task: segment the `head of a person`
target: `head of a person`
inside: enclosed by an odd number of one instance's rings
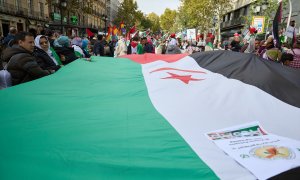
[[[207,37],[206,39],[206,43],[208,43],[212,41],[211,38],[212,37]]]
[[[291,20],[290,22],[290,26],[295,27],[295,20]]]
[[[54,41],[54,46],[57,47],[69,47],[70,46],[70,42],[68,36],[61,36]]]
[[[174,34],[173,32],[170,36],[171,38],[175,38],[176,36],[175,32]]]
[[[85,49],[88,47],[89,41],[88,39],[83,39],[82,42],[82,48]]]
[[[81,47],[82,45],[82,39],[79,37],[74,37],[71,42],[72,45],[76,45]]]
[[[42,49],[43,50],[47,52],[49,50],[50,44],[47,37],[43,35],[38,35],[35,39],[35,46]]]
[[[263,41],[260,41],[260,45],[258,46],[263,46],[264,45],[266,41],[265,40],[261,40]]]
[[[101,34],[97,36],[97,38],[99,41],[103,40],[103,34],[102,36]]]
[[[260,41],[259,40],[255,40],[255,47],[257,50],[260,46]]]
[[[55,39],[59,38],[60,34],[58,32],[54,32],[53,35],[53,39]]]
[[[33,52],[34,50],[34,45],[35,47],[34,41],[34,37],[31,33],[27,32],[20,32],[16,34],[15,39],[15,43],[19,45],[21,47],[30,52]]]
[[[268,36],[267,40],[265,42],[266,47],[267,46],[273,44],[274,46],[273,40],[274,40],[273,36],[269,35],[271,36]]]
[[[280,59],[283,64],[285,65],[289,65],[292,60],[293,62],[293,54],[288,53],[284,53],[281,55],[281,59]]]
[[[290,49],[290,47],[288,43],[287,42],[283,42],[281,45],[282,47]]]
[[[266,49],[271,49],[275,47],[274,42],[275,41],[269,41],[271,42],[266,41],[266,46],[265,44]]]
[[[17,34],[17,29],[14,27],[10,27],[9,32],[9,33],[14,35]]]
[[[37,30],[33,28],[29,29],[28,32],[30,32],[34,37],[34,39],[37,35]]]
[[[135,37],[132,38],[132,41],[137,41],[135,42],[139,41],[139,38],[135,36]]]
[[[144,36],[141,40],[141,44],[146,44],[147,42],[147,38],[145,37]]]
[[[235,33],[234,36],[234,41],[240,41],[240,37],[238,33]]]
[[[45,32],[45,36],[49,37],[47,38],[52,38],[54,34],[54,32],[50,29],[46,29]]]

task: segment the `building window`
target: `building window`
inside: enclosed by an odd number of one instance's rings
[[[33,0],[28,0],[28,5],[29,9],[28,11],[32,16],[34,8],[33,4]]]
[[[244,10],[244,14],[242,15],[247,16],[249,13],[249,9],[250,5],[249,5],[247,6],[246,6]]]
[[[40,16],[43,17],[44,17],[44,3],[40,2],[39,5],[40,3]]]
[[[240,17],[240,9],[239,9],[235,11],[234,12],[233,18],[236,19]]]
[[[1,7],[2,6],[3,6],[4,3],[6,3],[5,0],[0,0]]]
[[[16,8],[18,10],[20,10],[20,3],[21,5],[20,0],[15,0]]]

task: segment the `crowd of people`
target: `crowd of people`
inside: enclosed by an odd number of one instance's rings
[[[80,58],[90,58],[91,55],[100,56],[117,57],[128,54],[142,54],[146,53],[167,54],[175,54],[186,53],[191,54],[196,52],[220,50],[228,50],[243,53],[251,53],[261,57],[268,61],[274,61],[295,68],[300,68],[300,39],[299,37],[291,47],[287,43],[283,43],[282,48],[275,47],[273,35],[270,35],[266,40],[258,41],[255,34],[255,29],[250,29],[250,35],[247,39],[243,39],[241,35],[236,33],[230,43],[219,42],[210,36],[205,38],[201,37],[196,40],[190,41],[176,37],[175,33],[165,36],[158,35],[134,36],[130,40],[120,35],[118,40],[107,41],[103,35],[98,35],[94,37],[86,37],[82,38],[77,36],[73,37],[65,36],[51,30],[46,30],[39,34],[34,34],[27,32],[17,32],[16,28],[11,27],[9,33],[5,38],[1,40],[1,58],[0,69],[6,69],[11,75],[12,85],[16,85],[46,76],[56,72],[62,67]]]

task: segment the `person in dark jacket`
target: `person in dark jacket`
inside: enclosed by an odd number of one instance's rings
[[[60,57],[62,64],[65,65],[72,62],[77,59],[78,59],[76,55],[75,54],[74,50],[71,46],[70,48],[70,42],[68,37],[66,36],[60,36],[59,38],[54,41],[54,49],[56,52]]]
[[[153,44],[152,44],[151,40],[149,40],[145,37],[144,37],[141,39],[145,42],[144,47],[144,52],[147,53],[155,53],[154,50]]]
[[[97,41],[95,43],[93,47],[93,54],[97,56],[104,56],[104,48],[106,41],[103,40],[103,35],[98,35],[97,37]]]
[[[54,32],[50,29],[46,29],[45,32],[45,36],[47,37],[50,44],[50,47],[54,48],[54,42],[56,38],[54,35]]]
[[[59,59],[55,59],[55,57],[50,49],[50,44],[46,36],[40,35],[38,35],[35,39],[35,48],[33,54],[36,58],[38,63],[42,69],[50,70],[54,70],[57,71],[60,67],[59,63]]]
[[[10,43],[10,45],[14,44],[12,43],[9,42],[11,42],[15,39],[15,37],[16,33],[17,35],[17,29],[14,27],[10,27],[9,32],[9,34],[4,38],[3,43],[4,45],[9,46],[9,43]]]
[[[82,49],[84,54],[86,58],[90,58],[91,56],[89,51],[89,47],[90,41],[87,39],[83,39],[82,42]]]
[[[34,50],[34,39],[33,35],[27,32],[21,32],[17,34],[16,33],[15,40],[16,44],[11,47],[12,48],[7,48],[3,53],[3,60],[8,63],[7,69],[10,73],[12,78],[12,85],[15,85],[23,83],[37,79],[48,75],[54,72],[53,70],[43,70],[38,64],[35,57],[32,54]]]
[[[241,48],[240,42],[240,38],[238,33],[235,33],[234,36],[234,38],[230,45],[231,45],[231,50],[236,52],[240,52]]]

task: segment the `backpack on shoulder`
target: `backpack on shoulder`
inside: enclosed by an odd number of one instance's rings
[[[14,55],[11,57],[7,64],[3,65],[4,69],[0,71],[0,90],[3,89],[7,88],[12,86],[12,78],[10,73],[7,69],[7,68],[9,64],[13,58],[18,58],[23,54],[25,53],[19,53],[21,54]]]
[[[12,86],[12,80],[10,72],[8,71],[7,70],[8,63],[7,63],[4,68],[4,69],[0,71],[0,90],[3,89],[7,88]]]

